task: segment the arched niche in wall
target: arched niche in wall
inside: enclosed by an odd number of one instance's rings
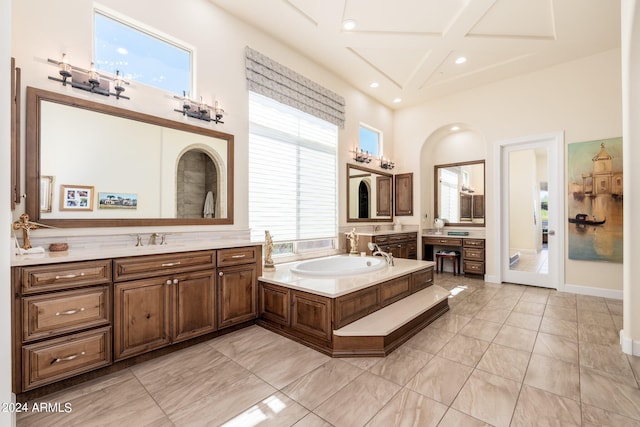
[[[214,152],[206,147],[189,147],[181,153],[177,163],[176,174],[176,203],[177,209],[176,218],[216,218],[220,216],[220,203],[216,203],[220,191],[221,163],[217,160]]]
[[[437,129],[429,135],[422,146],[420,166],[421,218],[425,228],[432,228],[434,218],[438,217],[434,210],[435,201],[434,196],[435,181],[433,168],[437,165],[463,163],[487,159],[487,146],[486,141],[482,133],[463,123],[450,123]],[[486,179],[486,169],[484,178]]]

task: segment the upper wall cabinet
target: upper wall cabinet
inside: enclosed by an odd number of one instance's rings
[[[395,199],[395,216],[409,216],[413,215],[413,173],[405,173],[403,174],[398,174],[394,176]]]
[[[233,224],[233,136],[206,128],[159,118],[103,104],[29,87],[27,91],[26,210],[32,220],[56,227],[102,227],[148,225],[190,225]]]
[[[438,165],[434,166],[435,178],[434,198],[435,202],[434,210],[436,217],[445,220],[447,225],[458,226],[476,226],[481,227],[485,226],[485,161],[476,161]]]
[[[347,164],[347,222],[391,221],[393,217],[392,209],[393,187],[393,175],[386,173],[350,164]]]

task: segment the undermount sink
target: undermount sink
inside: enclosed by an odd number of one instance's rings
[[[387,265],[385,259],[381,257],[363,256],[352,256],[344,255],[305,261],[300,263],[290,269],[294,273],[313,276],[340,276],[362,274],[373,272],[383,268]]]

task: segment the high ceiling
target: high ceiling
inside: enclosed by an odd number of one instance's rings
[[[620,0],[314,0],[209,0],[233,15],[272,36],[335,73],[354,86],[391,108],[399,108],[417,104],[427,100],[612,49],[620,46]],[[344,20],[355,20],[356,28],[350,31],[343,29]],[[464,64],[456,65],[455,60],[462,56],[468,58]],[[380,87],[369,87],[375,81]],[[393,103],[397,97],[403,101]]]

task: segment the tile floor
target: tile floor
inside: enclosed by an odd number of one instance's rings
[[[19,416],[18,426],[198,426],[203,425],[246,426],[488,426],[640,426],[640,359],[621,354],[617,336],[622,323],[622,301],[561,293],[533,287],[491,284],[445,273],[436,276],[436,283],[454,291],[450,311],[385,358],[332,359],[257,326],[253,326],[43,398],[37,401],[71,403],[72,412],[64,414],[30,413]]]

